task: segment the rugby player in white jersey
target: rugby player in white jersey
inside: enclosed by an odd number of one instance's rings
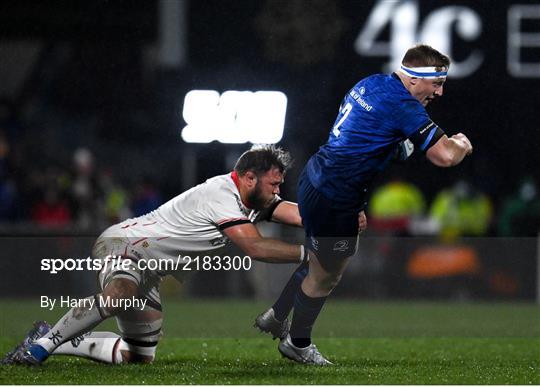
[[[96,240],[91,258],[110,259],[123,265],[105,265],[98,275],[101,292],[84,300],[89,301],[68,311],[52,328],[44,322],[36,323],[23,342],[4,357],[3,364],[41,365],[50,355],[73,355],[113,364],[138,362],[147,363],[154,361],[156,348],[160,338],[163,318],[158,284],[165,275],[171,274],[177,277],[186,271],[156,270],[141,270],[140,262],[161,261],[178,262],[178,257],[201,256],[211,251],[213,256],[231,240],[249,256],[260,261],[280,263],[301,263],[306,257],[304,247],[261,236],[253,223],[262,220],[269,220],[302,227],[296,203],[283,201],[278,195],[291,159],[287,152],[273,146],[258,146],[244,153],[238,160],[233,172],[213,178],[177,196],[149,214],[122,222],[109,228]],[[112,316],[116,318],[120,334],[92,331],[101,322]],[[143,300],[144,308],[120,308],[123,300]]]

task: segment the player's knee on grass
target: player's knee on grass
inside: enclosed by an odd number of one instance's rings
[[[122,339],[119,343],[119,354],[122,358],[122,362],[131,363],[151,363],[154,359],[157,346],[162,334],[162,324],[163,318],[161,310],[155,309],[158,305],[151,306],[147,305],[143,311],[133,309],[117,316],[116,318]]]
[[[119,342],[118,354],[122,357],[121,363],[131,363],[148,364],[153,362],[155,358],[155,354],[157,346],[157,341],[153,342],[143,341],[136,340],[128,338],[122,338]]]
[[[123,363],[140,364],[149,364],[153,362],[155,358],[155,356],[154,355],[150,356],[141,355],[137,353],[131,352],[126,350],[122,350],[121,353],[123,359]]]
[[[114,300],[120,300],[131,299],[138,296],[138,287],[136,283],[132,281],[122,278],[117,278],[109,282],[103,290],[102,296],[106,301],[107,299]],[[124,309],[122,306],[116,307],[113,305],[122,305],[121,303],[115,302],[110,302],[106,304],[112,305],[103,308],[111,315],[116,315],[124,311]]]

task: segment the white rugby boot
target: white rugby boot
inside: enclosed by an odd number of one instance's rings
[[[278,338],[283,339],[288,335],[290,327],[290,323],[287,317],[284,321],[280,321],[275,318],[275,313],[273,308],[271,308],[259,315],[255,320],[254,326],[260,329],[261,331],[272,334],[273,338],[274,339]]]
[[[333,364],[325,358],[323,356],[318,350],[316,346],[312,344],[307,347],[303,348],[298,348],[292,343],[290,335],[287,335],[286,338],[282,339],[279,344],[278,347],[279,352],[285,357],[296,362],[304,364],[324,366],[333,365]]]

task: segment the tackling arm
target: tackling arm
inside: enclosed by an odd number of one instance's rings
[[[464,134],[460,133],[450,137],[450,138],[444,135],[432,146],[426,151],[426,157],[434,164],[441,167],[449,167],[457,165],[463,160],[465,156],[471,154],[473,149],[469,139]]]
[[[272,221],[287,224],[291,226],[303,227],[302,219],[298,210],[298,204],[291,202],[280,202],[272,214]],[[366,230],[367,226],[367,220],[365,212],[361,211],[358,215],[358,233],[360,234]]]
[[[227,237],[247,254],[257,260],[269,263],[300,263],[304,261],[306,253],[303,246],[286,243],[276,239],[267,238],[263,237],[252,223],[245,223],[229,227],[223,230]]]
[[[303,227],[301,216],[300,216],[297,203],[283,201],[276,207],[272,215],[272,221],[279,222],[285,224],[299,227]],[[367,219],[364,211],[360,211],[358,219],[359,225],[359,234],[366,230],[367,226]]]
[[[273,211],[271,221],[277,222],[285,224],[299,227],[303,227],[297,204],[292,202],[286,201],[281,201],[278,205]]]

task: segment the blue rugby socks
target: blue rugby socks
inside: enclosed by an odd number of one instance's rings
[[[309,346],[311,343],[311,332],[314,324],[327,298],[326,296],[314,298],[307,296],[300,287],[294,300],[294,309],[290,332],[291,340],[294,345],[299,348],[303,348]]]
[[[274,316],[279,321],[284,321],[287,317],[292,309],[295,301],[295,296],[301,286],[302,282],[307,275],[309,270],[309,262],[303,262],[292,275],[279,297],[272,307],[274,310]]]

